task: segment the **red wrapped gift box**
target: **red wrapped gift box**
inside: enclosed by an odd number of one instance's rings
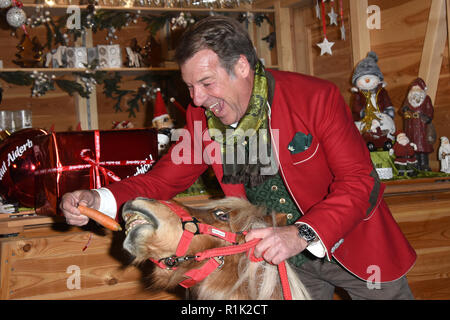
[[[34,180],[35,160],[33,152],[33,142],[36,136],[48,134],[43,129],[34,129],[30,128],[17,131],[0,143],[0,195],[8,201],[13,202],[17,201],[23,206],[30,207],[34,207],[35,201],[35,191]]]
[[[157,131],[153,129],[130,129],[128,130],[82,131],[53,133],[48,135],[36,137],[34,152],[36,160],[35,184],[36,188],[35,201],[36,213],[42,215],[60,215],[59,204],[61,198],[65,193],[81,189],[97,188],[128,177],[147,172],[158,158]]]

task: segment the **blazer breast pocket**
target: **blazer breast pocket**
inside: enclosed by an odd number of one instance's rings
[[[304,163],[313,159],[317,153],[319,148],[319,144],[317,140],[313,136],[310,146],[305,150],[301,152],[297,153],[291,153],[292,164],[294,165],[298,165]]]

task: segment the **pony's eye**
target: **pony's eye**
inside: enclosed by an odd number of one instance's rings
[[[230,212],[223,209],[215,209],[213,212],[214,216],[218,219],[222,221],[228,221],[229,217],[228,213]]]

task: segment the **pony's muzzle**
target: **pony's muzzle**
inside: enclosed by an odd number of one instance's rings
[[[127,234],[134,228],[140,225],[151,225],[156,230],[158,226],[158,222],[155,217],[143,203],[156,201],[156,200],[140,197],[125,203],[122,210],[122,216],[125,223],[125,233]]]

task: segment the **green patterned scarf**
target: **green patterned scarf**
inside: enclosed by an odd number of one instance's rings
[[[221,145],[224,176],[221,183],[238,184],[242,183],[249,187],[253,187],[263,182],[272,175],[261,174],[261,169],[270,165],[271,149],[270,140],[268,137],[268,115],[267,111],[268,89],[268,83],[264,67],[259,61],[255,69],[253,90],[246,113],[244,115],[239,122],[236,128],[224,124],[216,117],[212,111],[206,109],[206,114],[210,136]]]

